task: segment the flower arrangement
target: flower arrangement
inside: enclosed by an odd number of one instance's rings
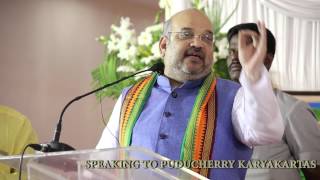
[[[92,76],[94,80],[94,87],[96,88],[108,83],[110,83],[139,70],[145,69],[151,66],[155,62],[161,59],[159,50],[158,49],[158,45],[162,30],[162,24],[158,23],[148,27],[137,37],[129,18],[128,17],[120,19],[120,26],[111,25],[111,34],[108,36],[101,36],[97,38],[97,41],[101,43],[105,48],[105,52],[104,61],[96,69],[92,71]],[[119,96],[123,88],[131,85],[140,78],[136,78],[134,79],[129,79],[113,86],[113,87],[97,93],[97,97],[102,98],[107,96],[115,98]]]
[[[157,62],[161,60],[161,56],[159,50],[159,41],[162,34],[162,23],[159,22],[160,16],[164,9],[167,11],[170,9],[171,0],[160,0],[159,5],[162,10],[156,15],[155,25],[144,28],[146,29],[137,36],[129,17],[121,18],[119,26],[111,25],[111,34],[107,36],[101,36],[97,38],[97,41],[105,47],[105,54],[103,62],[98,67],[92,71],[93,83],[94,88],[97,88],[105,84],[110,83],[139,70],[147,69]],[[192,4],[195,8],[203,10],[206,13],[211,17],[214,25],[215,42],[214,55],[215,62],[213,66],[214,73],[219,77],[228,78],[229,77],[226,67],[226,58],[228,54],[228,44],[226,34],[219,32],[221,28],[228,19],[223,23],[220,22],[221,12],[217,3],[218,2],[194,0]],[[143,75],[124,81],[113,86],[113,88],[106,89],[101,91],[96,94],[97,98],[101,101],[105,97],[111,97],[116,98],[120,95],[123,88],[131,85],[140,79]]]

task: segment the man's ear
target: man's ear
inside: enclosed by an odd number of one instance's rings
[[[165,52],[167,47],[168,42],[168,38],[166,36],[162,36],[160,39],[159,46],[161,56],[164,57],[165,56]]]
[[[264,64],[268,71],[270,69],[273,61],[274,55],[270,53],[267,53],[266,57],[264,61]]]

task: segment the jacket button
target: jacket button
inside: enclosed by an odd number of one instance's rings
[[[165,117],[170,117],[172,114],[169,112],[164,112]]]
[[[165,134],[161,134],[163,133],[159,134],[160,139],[167,139],[168,136]]]
[[[178,95],[174,90],[171,94],[171,95],[173,98],[177,98]]]

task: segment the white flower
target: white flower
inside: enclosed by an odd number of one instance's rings
[[[134,36],[135,32],[133,29],[128,29],[130,25],[130,23],[129,18],[121,18],[121,26],[119,27],[112,25],[111,27],[113,31],[107,44],[107,47],[109,52],[114,51],[119,51],[116,56],[122,60],[126,60],[135,59],[135,57],[137,53],[137,49],[135,46],[136,41]]]
[[[218,53],[217,51],[216,56],[218,58],[226,58],[228,55],[228,41],[226,37],[225,37],[219,41],[216,42],[216,45],[218,49]]]
[[[135,43],[135,39],[134,34],[135,36],[135,31],[134,29],[130,29],[131,25],[130,19],[127,17],[125,18],[121,17],[120,24],[120,26],[111,25],[111,28],[117,39],[116,38],[117,43],[113,43],[117,45],[117,49],[127,48],[128,46],[128,44],[133,44]]]
[[[107,43],[107,48],[109,52],[113,51],[117,51],[118,49],[118,45],[119,47],[118,43],[119,39],[118,40],[114,34],[111,34],[110,37],[109,41]]]
[[[129,29],[129,28],[131,25],[130,18],[128,17],[123,18],[125,17],[121,17],[120,24],[120,29]]]
[[[217,57],[223,59],[223,58],[227,58],[228,54],[228,49],[224,48],[225,49],[219,49],[219,52],[217,53]]]
[[[128,49],[120,49],[118,55],[117,53],[117,57],[123,60],[129,60],[129,56]]]
[[[213,54],[213,64],[217,62],[216,61],[218,60],[218,55],[217,54],[219,53],[215,52]]]
[[[117,46],[117,47],[119,50],[120,51],[127,49],[128,49],[129,45],[129,43],[130,41],[126,39],[120,39],[119,41],[118,39]]]
[[[127,31],[120,32],[122,33],[118,35],[118,39],[116,40],[117,42],[117,47],[119,50],[124,49],[128,49],[129,45],[129,44],[133,44],[135,43],[134,36],[134,31],[130,30],[125,30]]]
[[[134,39],[135,31],[133,30],[122,30],[124,31],[120,31],[119,34],[121,37],[121,39],[128,41],[132,41],[130,40]]]
[[[145,31],[141,33],[138,38],[138,44],[141,45],[149,46],[152,42],[152,34],[149,32]]]
[[[106,37],[101,35],[102,36],[100,36],[95,39],[96,41],[101,42],[102,42],[105,46],[107,42],[106,39],[107,41]]]
[[[217,46],[219,50],[222,49],[227,49],[228,47],[228,41],[226,37],[225,37],[219,41],[216,42],[216,46]]]
[[[132,24],[131,25],[130,18],[128,17],[121,17],[120,24],[120,26],[119,27],[112,24],[111,27],[112,30],[118,33],[122,31],[130,30],[128,29],[130,28]]]
[[[121,29],[117,26],[113,24],[111,26],[111,30],[117,34],[120,30]]]
[[[136,47],[132,45],[132,47],[131,45],[129,49],[128,50],[128,55],[130,59],[132,59],[130,58],[134,59],[137,53],[137,48]]]
[[[137,53],[137,48],[134,46],[130,46],[128,49],[126,46],[122,46],[124,47],[119,49],[119,53],[117,54],[117,58],[118,57],[123,60],[135,60],[135,57]]]
[[[121,65],[123,66],[119,66],[117,69],[117,72],[135,72],[136,71],[133,67],[125,65]]]
[[[158,23],[160,24],[153,25],[146,28],[145,31],[148,32],[162,31],[163,27],[163,23]]]
[[[148,57],[144,57],[141,59],[141,63],[142,62],[146,64],[148,64],[155,58],[153,56],[149,56]]]
[[[108,41],[107,44],[107,48],[109,52],[113,51],[117,51],[118,50],[117,45],[115,41]]]
[[[164,9],[166,4],[165,3],[166,0],[160,0],[158,5],[160,5],[158,6],[162,9]]]
[[[163,9],[171,5],[169,4],[172,4],[172,0],[160,0],[158,5],[159,5],[160,8]]]
[[[152,45],[151,51],[152,53],[155,58],[160,58],[161,56],[160,50],[159,47],[159,41],[158,41]]]

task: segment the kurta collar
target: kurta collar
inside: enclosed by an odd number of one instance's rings
[[[159,75],[155,84],[156,87],[159,87],[170,93],[172,91],[169,79],[165,76],[161,75]],[[200,87],[204,81],[207,76],[206,77],[196,80],[190,80],[185,82],[180,86],[176,88],[187,89],[192,89]]]

